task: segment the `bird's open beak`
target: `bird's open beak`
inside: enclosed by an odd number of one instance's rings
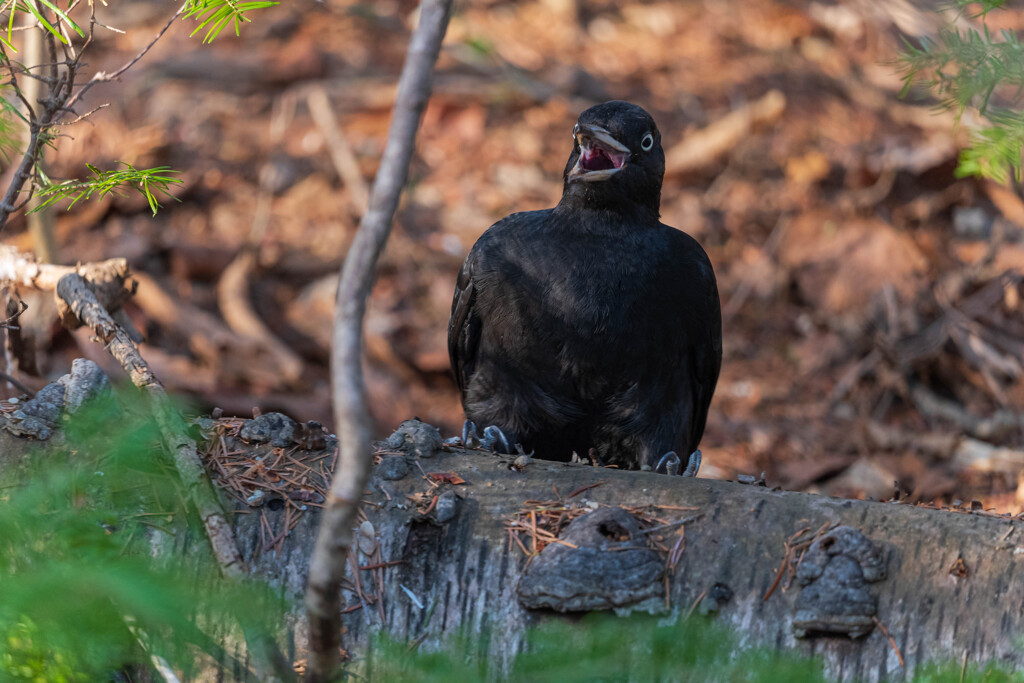
[[[629,149],[618,141],[606,130],[599,126],[587,124],[579,124],[575,134],[580,147],[580,155],[575,165],[569,174],[569,180],[579,180],[590,182],[606,180],[624,168],[631,153]]]

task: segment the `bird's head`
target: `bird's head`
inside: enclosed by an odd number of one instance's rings
[[[564,172],[563,200],[568,199],[604,208],[633,207],[638,205],[658,215],[665,162],[660,133],[652,117],[642,107],[623,101],[609,101],[586,110],[580,116],[573,130],[573,147]]]

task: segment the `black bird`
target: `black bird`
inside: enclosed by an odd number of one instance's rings
[[[449,352],[467,418],[464,440],[472,440],[477,425],[488,426],[486,444],[497,442],[506,453],[514,443],[544,459],[569,460],[573,453],[625,468],[678,472],[682,463],[676,453],[689,456],[685,474],[694,475],[701,459],[698,447],[719,373],[722,349],[720,302],[714,273],[706,253],[690,235],[658,222],[665,162],[660,133],[652,117],[640,106],[612,100],[583,111],[573,131],[573,148],[565,168],[562,200],[552,209],[512,214],[490,227],[476,242],[458,276],[448,334]]]

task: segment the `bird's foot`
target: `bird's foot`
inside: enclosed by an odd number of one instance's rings
[[[500,428],[495,425],[491,425],[484,428],[482,437],[478,436],[476,424],[471,420],[466,420],[463,427],[462,441],[464,448],[476,448],[481,447],[487,450],[505,454],[512,454],[514,451],[510,444],[510,440]]]
[[[680,473],[681,461],[675,451],[670,451],[662,456],[654,470],[659,473],[663,473],[673,476]],[[699,449],[690,454],[686,467],[682,472],[682,476],[687,477],[696,477],[703,457]]]

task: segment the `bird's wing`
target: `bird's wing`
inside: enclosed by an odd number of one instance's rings
[[[448,347],[451,364],[460,392],[464,393],[474,368],[481,331],[481,321],[474,311],[476,295],[473,279],[477,258],[477,252],[474,248],[469,254],[460,271],[457,279],[448,331]]]
[[[702,437],[710,405],[720,372],[722,357],[722,329],[721,308],[717,286],[711,266],[707,263],[704,278],[707,282],[706,295],[700,301],[700,310],[696,318],[704,323],[694,330],[691,376],[693,380],[692,391],[694,416],[692,420],[691,443],[696,447]]]

